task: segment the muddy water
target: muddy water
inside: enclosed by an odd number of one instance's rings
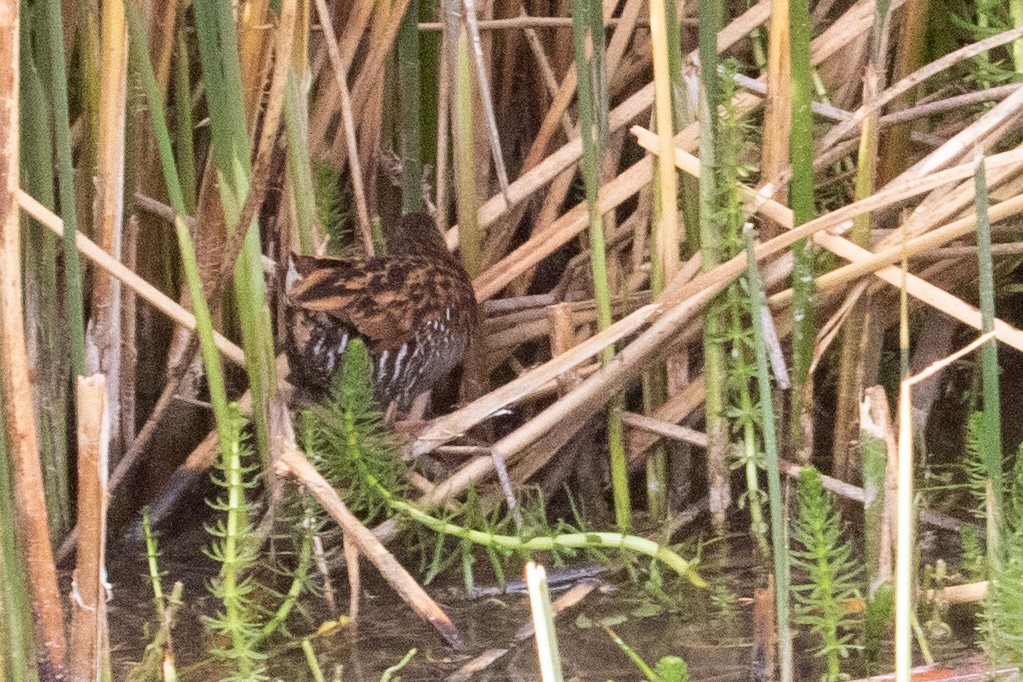
[[[677,584],[672,607],[667,609],[640,586],[629,582],[624,572],[600,575],[601,585],[558,619],[557,629],[566,680],[643,680],[642,674],[596,623],[602,619],[652,667],[662,656],[673,655],[685,658],[693,681],[745,681],[751,679],[753,589],[765,584],[763,568],[744,538],[733,538],[726,550],[704,552],[701,574],[714,585],[724,586],[738,598],[727,618],[710,598],[711,592]],[[475,656],[494,648],[509,650],[472,680],[539,680],[533,639],[511,644],[517,630],[530,619],[527,598],[521,594],[468,600],[460,596],[452,583],[429,588],[454,621],[466,642],[466,651],[453,651],[365,567],[360,625],[311,640],[320,665],[328,680],[338,668],[344,681],[374,682],[413,647],[418,652],[399,674],[405,682],[444,680]],[[218,608],[204,586],[216,568],[202,555],[175,556],[172,552],[162,558],[166,586],[179,579],[185,583],[185,603],[173,635],[181,680],[204,682],[222,677],[206,657],[212,642],[200,619]],[[125,679],[129,662],[139,660],[147,640],[143,627],[154,619],[142,561],[124,560],[111,573],[115,597],[111,613],[111,640],[114,644],[115,679]],[[292,681],[312,679],[303,655],[295,640],[274,653],[268,663],[272,678]],[[335,619],[320,600],[306,598],[311,620],[293,619],[292,633],[299,635],[313,631],[320,622]],[[799,638],[796,643],[798,680],[816,680],[821,672],[811,652],[800,649],[810,641]],[[938,660],[960,658],[970,652],[965,644],[938,644]],[[347,612],[347,595],[338,597]],[[338,579],[339,592],[343,592],[344,576]],[[971,639],[968,627],[961,639]],[[859,677],[854,664],[848,672]]]
[[[639,586],[629,583],[625,574],[601,575],[599,586],[556,621],[566,680],[642,680],[643,675],[597,623],[603,619],[651,666],[665,655],[682,656],[689,665],[693,680],[749,680],[751,643],[751,605],[741,598],[751,596],[756,567],[730,567],[729,572],[703,570],[714,581],[728,583],[740,599],[732,618],[719,618],[707,592],[690,587],[666,610]],[[515,633],[530,619],[527,597],[517,594],[466,600],[453,583],[429,588],[450,615],[466,642],[465,652],[453,651],[365,567],[360,625],[312,639],[315,653],[328,680],[339,665],[344,680],[375,681],[414,647],[418,652],[399,674],[404,681],[445,679],[474,657],[492,648],[508,649],[507,653],[475,676],[474,680],[539,680],[533,639],[512,645]],[[204,586],[216,569],[204,556],[174,556],[173,551],[161,559],[166,589],[177,579],[185,584],[185,603],[174,631],[174,648],[182,680],[219,680],[219,672],[205,658],[211,642],[202,623],[202,617],[218,608]],[[115,648],[115,679],[124,679],[132,661],[139,661],[147,639],[143,632],[153,612],[143,561],[127,559],[110,571],[115,594],[111,612],[111,638]],[[294,646],[280,649],[268,663],[272,677],[288,680],[312,679],[301,650]],[[307,599],[312,621],[294,621],[293,632],[301,634],[313,631],[318,623],[338,617],[328,612],[321,600]],[[347,595],[338,594],[343,605],[347,612]]]

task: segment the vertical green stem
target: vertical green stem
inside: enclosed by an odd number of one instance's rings
[[[74,375],[82,375],[85,367],[84,342],[84,318],[80,260],[76,245],[77,220],[74,175],[70,134],[66,67],[64,53],[64,36],[60,0],[46,0],[46,28],[37,35],[47,43],[50,59],[50,74],[53,97],[54,131],[56,145],[58,178],[61,214],[63,222],[63,252],[65,272],[66,304],[71,342],[71,364]]]
[[[701,172],[699,180],[699,224],[701,267],[706,273],[721,261],[722,249],[719,231],[717,149],[717,117],[720,100],[720,80],[717,73],[718,59],[716,42],[720,11],[717,0],[699,0],[699,52],[703,87],[700,92],[700,130],[699,145]],[[707,388],[705,404],[708,440],[707,461],[711,518],[716,527],[723,528],[731,497],[728,460],[728,426],[725,413],[726,357],[723,345],[724,325],[724,307],[720,299],[713,302],[707,312],[704,329],[704,370]]]
[[[410,0],[397,37],[399,98],[400,114],[399,140],[402,168],[402,208],[404,213],[421,212],[425,207],[422,184],[423,176],[421,142],[421,109],[420,37],[418,28],[419,4],[418,0]]]
[[[269,442],[267,417],[269,397],[276,384],[270,315],[265,300],[258,229],[251,225],[239,225],[241,208],[250,189],[251,173],[250,145],[242,87],[237,34],[230,4],[215,0],[195,0],[193,7],[212,135],[212,156],[217,172],[221,201],[228,230],[245,230],[243,245],[234,269],[234,285],[253,404],[253,416],[260,453],[267,457]]]
[[[289,70],[285,92],[284,108],[285,130],[288,143],[288,167],[291,199],[297,219],[297,228],[301,253],[312,253],[317,211],[316,194],[313,181],[311,159],[309,149],[308,112],[305,100],[300,93],[299,78],[294,68]]]
[[[583,146],[583,171],[589,220],[590,259],[597,311],[598,329],[606,329],[612,322],[609,286],[606,263],[604,228],[598,195],[607,137],[607,93],[604,78],[604,36],[601,3],[593,0],[572,0],[573,26],[573,42],[578,79],[579,125]],[[623,531],[631,527],[632,511],[628,485],[627,459],[624,447],[621,396],[614,396],[608,404],[608,430],[613,496],[617,525]],[[608,364],[614,356],[614,349],[608,346],[602,353],[602,362]]]
[[[995,567],[999,564],[1000,533],[1003,505],[1004,489],[1002,465],[999,376],[996,341],[992,338],[982,346],[981,353],[984,419],[984,449],[989,491],[987,498],[987,548],[990,566]],[[995,288],[991,250],[991,228],[988,213],[988,197],[984,164],[982,159],[978,164],[975,176],[976,189],[975,206],[977,217],[977,234],[979,277],[979,299],[982,316],[981,332],[986,333],[992,330],[995,313]]]
[[[197,199],[196,164],[192,131],[192,109],[189,54],[185,37],[185,23],[180,16],[177,22],[177,37],[175,55],[175,86],[174,99],[175,109],[177,164],[180,173],[184,199],[184,205],[189,215],[193,215],[196,209]]]
[[[60,537],[71,516],[69,469],[67,457],[67,420],[68,362],[67,335],[60,310],[64,296],[58,288],[57,245],[35,220],[22,218],[27,226],[24,253],[26,302],[34,301],[35,307],[26,319],[26,335],[32,335],[37,351],[34,359],[38,390],[35,395],[48,518],[52,537]],[[51,116],[46,94],[48,79],[45,59],[40,60],[33,38],[42,30],[33,20],[38,12],[24,12],[22,16],[20,58],[21,87],[20,144],[21,183],[24,189],[51,210],[56,206],[53,178],[53,146]]]
[[[452,128],[459,132],[454,137],[457,212],[459,221],[459,238],[463,263],[470,274],[475,275],[482,271],[482,258],[477,219],[478,198],[476,184],[473,111],[473,84],[467,31],[462,26],[459,30],[455,40],[454,50],[455,60],[454,66],[455,84],[453,122]]]
[[[141,77],[147,100],[170,203],[176,214],[175,223],[182,263],[196,321],[196,330],[200,345],[200,351],[207,377],[211,402],[220,443],[229,443],[230,423],[225,384],[219,355],[215,345],[212,318],[208,303],[205,297],[191,233],[184,221],[185,200],[173,154],[162,95],[157,84],[149,57],[148,41],[134,5],[130,0],[125,1],[128,21],[132,63]]]
[[[812,219],[815,214],[813,156],[813,134],[811,104],[814,91],[809,49],[812,26],[807,0],[797,0],[791,4],[790,27],[792,78],[792,117],[790,154],[793,176],[790,185],[790,202],[794,215],[794,225],[798,226]],[[791,420],[791,448],[801,459],[806,453],[808,435],[804,430],[804,413],[809,407],[804,404],[814,346],[814,282],[812,242],[808,237],[793,244],[793,302]]]
[[[761,312],[766,306],[754,251],[752,229],[745,229],[747,264],[747,277],[756,362],[768,483],[776,596],[776,611],[781,682],[793,682],[792,640],[789,618],[789,565],[787,528],[783,516],[783,507],[775,420],[772,404],[768,363]]]

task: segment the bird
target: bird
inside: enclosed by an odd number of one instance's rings
[[[289,381],[308,398],[326,397],[342,365],[344,353],[352,338],[363,340],[371,358],[374,399],[390,418],[406,415],[416,397],[427,391],[461,362],[469,347],[479,316],[471,278],[459,260],[450,252],[432,217],[423,213],[410,213],[384,228],[386,256],[324,257],[291,254],[285,286],[285,349],[290,368]]]

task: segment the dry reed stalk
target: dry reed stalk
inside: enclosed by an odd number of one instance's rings
[[[942,168],[961,159],[975,148],[978,141],[1004,125],[1012,125],[1023,109],[1023,85],[1016,91],[1000,102],[978,119],[962,130],[935,151],[891,181],[891,184],[898,184],[909,180],[921,178],[927,174]]]
[[[383,82],[383,69],[410,0],[394,0],[392,5],[384,7],[378,5],[373,15],[369,38],[369,49],[364,56],[364,60],[356,78],[352,91],[353,112],[365,113],[369,102]],[[330,154],[331,159],[340,166],[347,160],[344,148],[343,136],[338,136],[334,141]],[[379,124],[379,117],[374,121],[368,118],[357,122],[357,132],[362,131],[365,124],[370,123]]]
[[[524,172],[530,171],[544,158],[548,146],[562,118],[575,95],[578,75],[575,69],[569,68],[566,73],[537,133],[534,138],[522,167]],[[643,3],[638,0],[628,0],[623,10],[623,17],[627,23],[622,33],[631,35],[631,28],[627,26],[629,21],[634,22]],[[619,41],[623,43],[613,52],[609,45],[606,54],[606,66],[608,74],[612,73],[624,50],[626,41]],[[617,3],[611,0],[604,0],[602,4],[603,21],[606,22],[613,12]],[[615,36],[619,35],[617,30]]]
[[[904,286],[909,294],[946,314],[978,330],[981,328],[981,312],[976,308],[944,290],[916,276],[907,273],[904,278],[901,269],[894,266],[887,266],[872,273],[896,288]],[[833,253],[851,261],[855,261],[871,256],[870,252],[840,237],[820,233],[813,236],[816,242]],[[997,340],[1023,351],[1023,331],[997,318],[994,321],[994,333]]]
[[[125,162],[125,135],[128,47],[124,3],[104,3],[102,10],[102,62],[100,74],[100,87],[104,95],[99,101],[95,180],[96,185],[93,224],[97,245],[119,263],[122,257]],[[85,339],[86,357],[86,371],[90,374],[104,373],[113,438],[112,449],[116,460],[124,445],[120,431],[121,343],[121,292],[119,280],[100,270],[93,276],[91,310]]]
[[[677,393],[669,397],[667,401],[656,409],[649,417],[661,423],[675,425],[701,409],[706,395],[705,379],[702,374],[692,378],[690,382]],[[669,435],[664,433],[657,434],[646,430],[633,430],[628,434],[627,443],[629,454],[630,464],[635,466],[643,462],[643,456],[646,451],[660,440],[662,436]]]
[[[839,225],[838,216],[856,206],[858,214],[879,208],[894,195],[913,189],[917,193],[928,187],[940,186],[959,174],[973,170],[974,163],[960,165],[943,172],[936,172],[912,182],[908,179],[902,186],[880,191],[865,199],[854,203],[805,224],[783,236],[792,239],[794,232],[812,234],[815,241],[821,246],[850,261],[861,261],[872,256],[870,252],[841,237],[822,232],[821,224]],[[916,298],[975,328],[980,329],[981,319],[979,310],[956,297],[914,275],[906,275],[905,280],[907,291]],[[998,339],[1023,351],[1023,332],[999,319],[995,320],[995,332]],[[785,227],[791,228],[792,218],[788,209],[771,200],[764,200],[759,209],[774,211],[772,217]],[[875,276],[899,288],[903,281],[901,270],[889,265],[874,271]],[[681,150],[675,149],[676,162],[682,170],[699,173],[698,163]],[[656,140],[651,132],[634,127],[633,131],[642,144],[651,151],[656,148]],[[998,155],[1003,163],[1019,163],[1019,150]],[[1010,204],[1005,212],[1010,215],[1015,212],[1016,204]],[[778,301],[788,301],[791,294],[787,295]],[[864,207],[873,204],[871,208]]]
[[[539,190],[543,188],[563,171],[579,161],[582,154],[581,140],[576,138],[545,157],[532,169],[525,172],[509,185],[508,196],[496,195],[481,205],[478,212],[478,221],[483,230],[504,216],[516,205],[530,198]],[[744,38],[749,31],[767,20],[770,10],[770,0],[763,0],[745,12],[718,33],[718,48],[721,52]],[[634,119],[649,110],[653,103],[654,87],[651,82],[626,99],[609,113],[608,132],[612,133],[631,123]],[[456,225],[447,232],[448,247],[454,248],[458,242],[458,229]],[[490,269],[495,270],[506,261],[502,261]],[[691,130],[689,136],[695,138]]]
[[[109,496],[107,481],[109,446],[112,433],[112,421],[105,376],[100,373],[87,377],[78,377],[76,398],[78,455],[78,526],[81,539],[79,544],[72,588],[73,604],[70,669],[74,680],[100,680],[109,658],[109,634],[107,624],[108,587],[106,583],[106,546],[107,512]]]
[[[347,71],[336,41],[325,0],[315,0],[317,14],[324,32],[324,38],[335,80],[335,84],[340,94],[342,125],[347,146],[357,218],[364,251],[369,256],[374,255],[374,246],[372,240],[369,213],[367,205],[362,173],[355,136],[355,124],[350,93],[347,84]]]
[[[348,509],[336,491],[316,470],[302,453],[292,447],[280,454],[277,463],[277,474],[281,476],[291,474],[315,496],[322,506],[334,519],[363,555],[374,565],[397,593],[420,617],[433,626],[452,647],[459,651],[464,646],[458,631],[447,615],[384,547],[380,541]]]
[[[266,80],[266,71],[270,68],[271,50],[271,43],[267,36],[272,25],[269,19],[269,0],[252,0],[239,6],[237,16],[237,28],[238,48],[245,108],[248,117],[250,135],[255,129],[255,125],[258,115],[263,84]]]
[[[536,235],[485,272],[474,283],[478,299],[482,300],[494,295],[514,278],[566,243],[585,228],[584,206],[578,205],[558,219],[545,233]],[[609,211],[634,193],[652,177],[652,168],[646,165],[649,159],[645,157],[601,188],[601,211]],[[510,185],[509,195],[517,198],[519,187],[537,189],[535,181],[549,181],[560,172],[559,164],[571,159],[574,163],[581,155],[581,142],[576,140],[567,144]],[[770,9],[769,0],[763,0],[718,33],[718,50],[724,49],[767,19]],[[611,113],[609,130],[614,131],[626,116],[634,112],[638,115],[652,104],[653,84],[651,83],[629,98]],[[827,33],[814,40],[812,47],[812,59],[815,64],[833,54],[845,43]],[[506,209],[504,198],[495,197],[480,207],[480,225],[485,228],[489,223],[483,214],[500,216]],[[687,148],[696,142],[696,124],[676,135],[675,144]],[[736,110],[743,111],[757,103],[757,98],[740,94],[735,101]],[[449,246],[457,237],[456,227],[448,232]],[[842,39],[848,41],[852,36],[843,33]],[[862,22],[863,31],[870,26]]]
[[[524,32],[527,44],[540,70],[541,76],[552,102],[557,99],[559,85],[544,46],[537,32],[531,28],[526,28]],[[567,112],[563,112],[560,123],[566,139],[571,139],[573,132],[573,123]],[[519,8],[524,15],[525,9]],[[567,26],[571,26],[571,18]]]
[[[708,440],[706,434],[691,428],[633,412],[623,412],[623,420],[626,425],[684,443],[695,445],[706,449]]]
[[[0,328],[0,402],[9,450],[17,525],[31,597],[37,640],[36,652],[57,675],[64,669],[66,649],[62,609],[49,533],[27,355],[22,303],[20,221],[18,208],[19,152],[19,3],[0,3],[0,318],[4,321]]]
[[[519,17],[482,20],[477,21],[480,30],[492,31],[505,30],[517,30],[530,31],[540,28],[549,28],[570,29],[572,25],[572,17],[548,16],[535,16],[526,14],[524,9],[520,9]],[[418,27],[421,32],[434,32],[441,31],[443,27],[442,22],[419,22]],[[609,17],[604,20],[605,27],[613,28],[625,22],[619,17]],[[635,23],[637,27],[649,27],[649,21],[641,19]]]
[[[849,204],[817,218],[768,241],[757,248],[758,260],[789,246],[796,240],[824,230],[838,229],[843,231],[851,227],[850,221],[858,215],[897,205],[915,196],[971,176],[975,169],[975,164],[970,162],[928,175],[900,186],[887,187],[862,200]],[[751,212],[760,212],[785,225],[792,225],[791,210],[767,197],[774,192],[771,186],[756,192],[751,189],[745,190],[752,197],[747,210]],[[1015,150],[990,156],[984,161],[989,167],[1019,165],[1023,159],[1023,150]],[[675,147],[675,163],[682,170],[695,175],[699,173],[699,163],[697,159],[683,150]],[[652,152],[656,151],[656,135],[635,125],[632,130],[641,146]],[[729,268],[721,271],[723,276],[739,265],[734,258],[735,265],[723,264]]]
[[[904,256],[915,257],[949,242],[972,233],[976,225],[976,217],[968,216],[909,240],[902,245],[893,245],[824,274],[820,275],[816,281],[818,291],[842,285],[900,261]],[[1023,195],[992,205],[989,212],[992,222],[1006,219],[1018,214],[1023,208]],[[787,304],[791,297],[790,291],[782,291],[770,298],[771,306],[778,306]]]
[[[341,23],[344,30],[339,36],[340,40],[339,44],[344,70],[350,72],[352,64],[373,13],[375,2],[371,0],[356,0],[351,7],[349,12]],[[326,129],[330,124],[330,119],[338,110],[338,91],[332,86],[336,83],[331,77],[325,77],[320,80],[320,89],[313,101],[317,108],[310,122],[310,142],[324,142]],[[321,68],[329,58],[326,53],[327,47],[321,43],[318,47],[314,65],[314,78],[320,74]],[[340,20],[344,13],[338,12],[334,15]],[[318,30],[322,33],[325,28],[321,25]],[[340,30],[335,27],[335,35]]]
[[[966,108],[972,105],[1001,100],[1018,90],[1020,86],[1016,82],[1005,85],[997,86],[988,89],[975,91],[926,102],[907,109],[882,116],[879,120],[880,127],[890,126],[897,123],[915,120]]]
[[[534,138],[521,171],[524,175],[537,166],[552,138],[557,126],[575,95],[578,75],[576,69],[569,68],[540,127]],[[610,81],[615,73],[630,42],[634,25],[644,4],[643,0],[628,0],[622,10],[621,17],[623,21],[617,28],[607,46],[604,60],[606,80]],[[554,220],[568,192],[576,172],[573,166],[561,173],[551,184],[532,229],[533,234],[546,230]],[[487,262],[492,264],[506,248],[511,237],[512,230],[505,230],[496,234],[487,256]],[[527,207],[520,204],[505,218],[509,224],[517,224]],[[615,3],[605,1],[602,14],[605,20],[609,17]],[[568,136],[569,140],[579,139],[574,126]],[[526,289],[524,281],[519,289]],[[609,133],[615,131],[609,124]]]
[[[970,181],[962,181],[956,185],[952,184],[934,190],[919,203],[910,213],[897,232],[887,235],[873,250],[877,251],[896,245],[907,238],[911,238],[931,230],[958,215],[974,212],[972,206],[975,199],[976,190],[975,183]],[[987,185],[990,192],[1013,179],[1020,177],[1022,165],[1017,167],[1007,166],[992,171],[987,177]],[[1017,191],[1012,194],[1021,193]]]
[[[893,100],[927,79],[962,62],[1001,45],[1008,43],[1023,37],[1023,27],[1016,27],[983,40],[966,46],[933,61],[895,83],[881,92],[876,100],[857,109],[851,118],[831,129],[818,143],[818,150],[828,149],[857,129],[869,113],[882,108]],[[895,2],[891,8],[895,10]]]
[[[187,330],[195,330],[195,318],[191,313],[109,255],[79,231],[76,236],[76,245],[80,253],[104,271],[114,276],[178,325]],[[17,201],[24,211],[58,236],[62,233],[63,223],[61,219],[29,195],[19,189],[17,193]],[[242,349],[222,335],[215,332],[215,339],[218,348],[226,358],[238,365],[244,367],[245,359]]]
[[[632,333],[646,323],[658,306],[648,305],[617,322],[606,330],[590,338],[541,366],[494,390],[460,409],[432,421],[411,445],[409,451],[412,456],[420,456],[460,436],[471,428],[512,404],[533,393],[541,387],[590,358],[607,346]]]
[[[789,35],[789,4],[787,0],[775,0],[772,4],[772,11],[769,26],[768,65],[766,81],[766,98],[764,104],[764,119],[761,170],[763,177],[776,178],[789,168],[789,141],[791,129],[791,61]],[[775,198],[780,199],[785,185],[779,185]]]

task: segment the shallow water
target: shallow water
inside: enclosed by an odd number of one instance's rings
[[[751,679],[753,590],[765,584],[764,572],[746,538],[739,536],[704,552],[700,572],[712,584],[725,586],[738,597],[731,617],[722,617],[707,591],[676,583],[673,608],[657,612],[657,602],[641,586],[630,583],[624,571],[600,576],[600,586],[557,619],[557,630],[566,680],[643,680],[641,672],[595,622],[610,618],[614,631],[652,667],[664,655],[680,656],[688,663],[692,681],[743,681]],[[508,652],[471,679],[493,681],[539,679],[533,638],[511,645],[515,632],[530,620],[528,601],[523,594],[470,600],[458,597],[453,583],[428,588],[449,614],[466,643],[465,651],[454,651],[367,567],[363,568],[364,581],[360,625],[313,638],[312,644],[327,679],[340,667],[343,680],[375,681],[414,647],[418,652],[399,674],[407,682],[445,679],[470,660],[488,649],[507,648]],[[211,642],[200,619],[217,608],[204,586],[217,567],[199,553],[179,552],[192,542],[178,538],[161,562],[166,590],[176,579],[185,582],[185,603],[174,631],[175,653],[183,681],[219,680],[219,671],[205,659]],[[126,557],[110,572],[115,594],[111,612],[111,640],[115,645],[115,679],[124,679],[130,661],[140,660],[147,639],[143,627],[154,618],[143,562]],[[268,661],[271,676],[289,681],[311,679],[307,664],[294,639]],[[313,631],[319,623],[339,617],[328,612],[322,600],[306,598],[311,620],[296,622],[292,629],[297,636]],[[797,679],[818,680],[821,673],[811,652],[799,650],[809,639],[797,639]],[[971,651],[964,645],[952,642],[936,644],[938,660],[961,658]],[[343,575],[335,579],[339,602],[348,610]],[[970,628],[958,635],[970,640]],[[202,545],[199,535],[191,539]]]

